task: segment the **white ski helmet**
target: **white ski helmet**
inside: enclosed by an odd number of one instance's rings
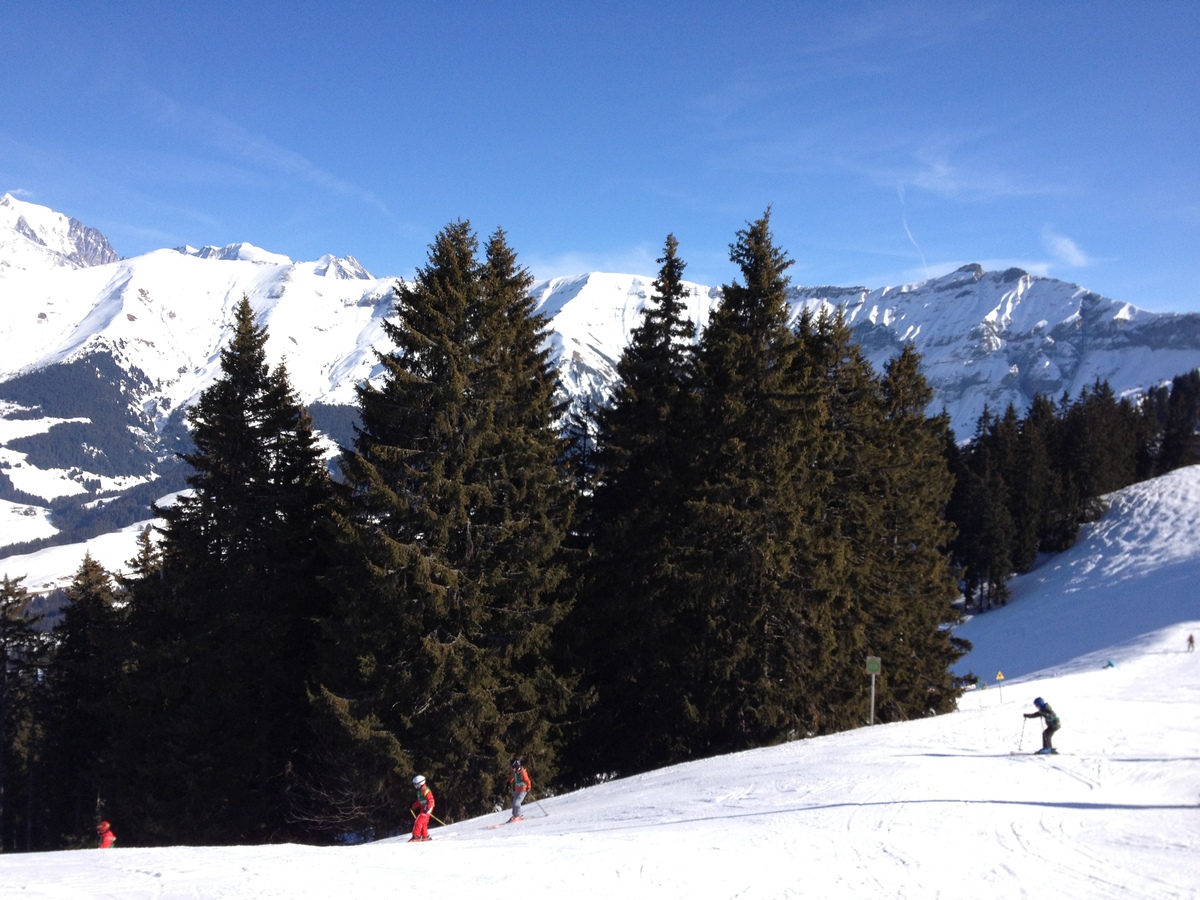
[[[415,775],[412,781],[414,787],[420,787],[426,783],[426,778],[422,775]]]

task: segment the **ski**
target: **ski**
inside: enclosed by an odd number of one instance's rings
[[[498,823],[487,826],[487,830],[491,830],[503,827],[507,825],[523,821],[523,817],[518,819],[511,819]]]

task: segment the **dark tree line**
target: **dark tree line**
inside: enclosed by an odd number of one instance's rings
[[[740,232],[730,254],[743,279],[723,287],[723,299],[694,348],[683,312],[682,264],[673,236],[666,243],[654,297],[618,368],[621,383],[611,406],[597,414],[597,450],[588,472],[590,501],[579,528],[582,559],[571,633],[588,696],[594,700],[574,731],[571,774],[577,781],[858,726],[869,718],[862,670],[868,654],[890,661],[879,705],[888,721],[949,710],[958,693],[948,668],[963,652],[942,626],[954,621],[955,581],[945,551],[952,534],[943,516],[950,485],[943,453],[947,422],[924,416],[931,395],[911,349],[874,374],[839,316],[805,317],[788,325],[786,255],[775,246],[766,215]]]
[[[45,432],[11,440],[7,445],[26,454],[31,464],[45,468],[79,469],[96,475],[140,475],[153,471],[155,455],[149,441],[137,437],[154,427],[147,417],[129,405],[128,396],[148,383],[144,373],[136,369],[127,373],[105,352],[92,352],[80,359],[17,376],[0,384],[0,397],[29,408],[13,417],[47,417],[80,418],[84,421],[58,423]]]
[[[1008,600],[1007,580],[1014,574],[1028,571],[1040,553],[1064,551],[1074,543],[1081,526],[1103,514],[1102,495],[1198,461],[1197,427],[1200,422],[1200,371],[1176,377],[1170,386],[1157,386],[1137,402],[1115,396],[1108,383],[1098,380],[1074,398],[1064,395],[1057,404],[1043,395],[1036,396],[1023,418],[1010,406],[1000,417],[985,408],[970,443],[958,448],[951,437],[946,449],[955,484],[948,515],[958,529],[950,550],[963,575],[963,591],[969,604],[984,610]]]
[[[109,495],[92,493],[60,498],[49,503],[42,498],[31,498],[26,494],[23,500],[6,495],[2,483],[8,477],[0,473],[0,498],[43,507],[49,505],[51,512],[51,522],[57,530],[54,535],[29,541],[17,542],[0,548],[4,555],[26,554],[49,547],[81,542],[150,518],[153,500],[184,488],[190,469],[182,460],[168,459],[157,464],[155,479]]]
[[[925,415],[931,394],[910,348],[875,373],[836,314],[787,319],[788,260],[763,217],[739,232],[730,254],[738,272],[697,343],[685,314],[684,261],[668,236],[653,297],[619,364],[616,396],[606,408],[569,416],[529,291],[533,281],[498,230],[481,243],[467,222],[454,222],[437,235],[413,282],[399,284],[379,381],[359,386],[353,433],[330,468],[284,369],[266,365],[265,336],[247,300],[237,307],[220,377],[187,414],[188,492],[161,511],[161,535],[146,533],[118,581],[86,558],[70,588],[63,617],[42,633],[21,582],[5,579],[0,594],[0,849],[85,847],[103,816],[126,845],[361,839],[406,829],[413,773],[429,777],[444,820],[487,812],[502,797],[508,758],[521,754],[544,787],[564,787],[698,757],[856,727],[868,720],[865,657],[883,657],[876,715],[891,722],[951,710],[959,689],[949,670],[965,649],[951,637],[958,575],[950,552],[968,546],[946,512],[978,507],[961,485],[1016,493],[1017,454],[1072,452],[1123,465],[1121,453],[1061,433],[1068,415],[1036,407],[1054,442],[1026,448],[1014,416],[1012,447],[990,417],[971,446],[958,448],[944,418]],[[1003,535],[1041,526],[1068,542],[1084,506],[1119,477],[1095,470],[1051,492],[1068,500],[1009,512]],[[1100,415],[1110,403],[1090,394],[1077,415]],[[1120,430],[1086,418],[1072,428]],[[1165,459],[1165,425],[1153,459]],[[1169,420],[1171,396],[1156,400]]]

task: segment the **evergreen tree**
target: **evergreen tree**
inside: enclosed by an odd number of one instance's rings
[[[821,602],[822,614],[833,623],[823,645],[834,649],[819,656],[820,668],[813,678],[822,688],[809,694],[814,707],[810,721],[821,731],[854,727],[868,719],[867,697],[862,689],[863,659],[874,654],[890,662],[879,687],[878,712],[887,721],[951,709],[957,692],[948,668],[961,654],[944,627],[957,619],[949,602],[958,594],[948,557],[948,544],[953,532],[944,519],[952,485],[942,450],[947,426],[945,418],[929,419],[924,412],[933,394],[919,372],[919,356],[909,347],[888,364],[884,379],[874,374],[840,314],[801,319],[799,330],[808,363],[816,368],[830,412],[826,451],[817,464],[828,471],[821,531],[831,557],[820,565],[827,585]]]
[[[33,598],[23,584],[24,577],[10,578],[6,573],[0,581],[0,852],[32,848],[29,787],[34,763],[37,725],[35,711],[38,689],[37,671],[44,663],[45,645],[36,627],[41,617],[32,613],[30,607]]]
[[[1165,407],[1161,428],[1162,438],[1157,460],[1157,473],[1164,473],[1180,467],[1196,463],[1200,454],[1200,439],[1197,435],[1197,429],[1200,422],[1200,371],[1193,371],[1185,375],[1176,376],[1172,381]]]
[[[1127,400],[1118,400],[1107,383],[1098,379],[1091,388],[1082,391],[1077,401],[1070,405],[1063,418],[1062,466],[1076,485],[1083,504],[1080,520],[1089,521],[1101,514],[1099,499],[1102,495],[1132,484],[1136,475],[1139,426],[1137,412]]]
[[[1015,572],[1026,572],[1040,551],[1057,552],[1072,546],[1082,522],[1093,520],[1103,512],[1101,495],[1133,483],[1140,473],[1151,469],[1146,458],[1154,439],[1145,404],[1139,410],[1126,400],[1117,400],[1107,384],[1099,380],[1073,403],[1065,393],[1056,408],[1045,396],[1036,396],[1024,421],[1011,405],[1000,419],[985,408],[970,446],[963,455],[949,512],[959,531],[952,548],[956,559],[964,570],[965,593],[982,608],[1007,601],[1007,579]]]
[[[361,425],[354,450],[342,454],[347,496],[338,522],[341,598],[330,632],[349,657],[329,675],[341,698],[352,702],[342,720],[391,733],[400,744],[385,751],[396,765],[407,758],[438,784],[438,809],[453,817],[486,810],[501,785],[508,756],[518,753],[535,762],[544,781],[555,772],[553,721],[570,696],[570,685],[546,662],[552,632],[567,608],[558,590],[564,574],[559,552],[571,515],[569,481],[558,431],[557,379],[544,348],[545,320],[532,312],[531,281],[498,230],[488,242],[484,262],[477,262],[478,243],[468,223],[456,222],[440,232],[414,282],[397,285],[396,320],[384,326],[397,349],[379,357],[386,374],[380,386],[360,385]],[[397,826],[406,812],[380,812],[374,826]],[[392,767],[378,790],[393,791],[404,775]]]
[[[675,629],[682,600],[674,571],[672,541],[683,524],[688,452],[694,438],[690,426],[690,355],[693,326],[686,317],[684,267],[674,235],[668,235],[650,300],[617,365],[618,380],[610,406],[599,411],[594,495],[584,527],[591,548],[584,559],[581,593],[569,631],[576,651],[573,659],[588,672],[584,683],[597,699],[572,747],[576,781],[604,772],[641,770],[670,755],[671,727],[683,712],[670,673],[685,650]]]
[[[221,354],[221,376],[186,415],[196,451],[183,456],[195,471],[188,481],[192,491],[159,512],[164,521],[160,563],[144,544],[138,558],[147,575],[133,583],[131,674],[122,686],[122,799],[126,842],[154,843],[181,840],[223,843],[286,838],[289,773],[306,737],[307,686],[317,643],[316,620],[326,614],[328,601],[316,582],[327,564],[325,546],[330,485],[312,425],[291,388],[285,368],[269,369],[266,359],[267,330],[257,325],[247,297],[235,310],[233,338]],[[157,722],[153,741],[142,736],[145,721]]]
[[[289,817],[313,836],[330,842],[345,840],[349,835],[361,840],[372,840],[400,833],[396,823],[410,806],[412,794],[406,773],[413,770],[412,759],[374,714],[361,717],[354,713],[355,703],[322,687],[310,696],[311,712],[309,722],[311,736],[290,803]]]
[[[1009,487],[1004,477],[1005,468],[1012,469],[1011,455],[1015,452],[1015,433],[1004,427],[997,427],[998,421],[985,405],[966,457],[965,471],[958,473],[958,485],[953,493],[951,506],[958,533],[952,544],[954,557],[963,570],[964,592],[968,602],[982,610],[1007,601],[1007,582],[1013,571],[1012,553],[1015,543]]]
[[[1012,541],[1009,552],[1013,572],[1026,572],[1036,559],[1039,545],[1039,530],[1048,483],[1049,461],[1044,448],[1034,440],[1036,436],[1019,417],[1014,405],[1009,404],[1003,416],[994,420],[991,431],[986,438],[990,463],[1005,486],[1008,502],[1008,512],[1012,525]]]
[[[821,689],[806,692],[808,731],[823,732],[858,726],[869,719],[869,697],[861,690],[863,661],[873,643],[877,650],[884,642],[873,626],[874,617],[885,615],[882,588],[891,574],[877,571],[871,557],[884,527],[881,479],[896,460],[888,458],[883,434],[884,418],[882,391],[876,378],[839,311],[835,314],[803,315],[796,328],[803,347],[802,357],[824,399],[828,418],[819,452],[812,455],[811,465],[825,473],[821,517],[816,527],[826,554],[810,562],[823,575],[823,590],[808,604],[822,627],[809,679]]]
[[[964,651],[944,627],[957,619],[950,603],[956,588],[945,550],[952,533],[944,517],[951,485],[941,447],[949,437],[945,418],[929,419],[923,413],[931,395],[911,350],[894,363],[883,382],[874,375],[841,316],[802,317],[795,331],[788,327],[786,257],[774,244],[767,215],[740,233],[731,253],[746,282],[729,285],[690,362],[681,352],[687,324],[669,312],[675,247],[669,242],[655,300],[620,361],[621,380],[611,407],[600,413],[599,469],[589,533],[593,539],[577,620],[583,640],[595,645],[591,678],[599,700],[584,732],[581,772],[604,776],[861,724],[867,717],[868,694],[863,688],[862,663],[873,647],[888,646],[898,668],[883,697],[891,719],[950,709],[958,692],[948,668]]]
[[[49,705],[42,759],[43,771],[50,775],[42,792],[47,796],[47,826],[43,846],[94,846],[94,825],[104,813],[103,802],[111,769],[117,761],[110,755],[113,742],[111,702],[124,659],[123,616],[110,575],[88,553],[66,592],[67,605],[53,630],[54,652],[46,673]]]
[[[1038,393],[1034,398],[1021,426],[1021,464],[1022,494],[1026,499],[1027,514],[1037,515],[1037,551],[1056,552],[1069,548],[1074,542],[1079,530],[1077,497],[1061,466],[1063,433],[1062,424],[1051,399]],[[1019,552],[1016,561],[1024,564],[1020,570],[1025,571],[1034,559],[1025,552]]]
[[[695,389],[699,403],[695,421],[694,486],[689,486],[688,514],[671,557],[681,576],[679,595],[687,600],[676,619],[675,637],[687,651],[669,676],[683,714],[674,731],[669,760],[703,756],[768,743],[821,728],[812,696],[821,689],[810,676],[816,660],[834,651],[836,623],[820,600],[836,561],[811,525],[823,521],[822,494],[829,475],[810,463],[820,456],[828,415],[810,370],[800,363],[800,341],[788,327],[786,255],[775,246],[767,214],[739,233],[730,253],[745,282],[727,285],[697,348]]]
[[[881,383],[885,416],[883,445],[886,450],[874,503],[881,507],[882,534],[868,545],[880,555],[874,562],[883,596],[872,609],[869,648],[888,663],[880,683],[879,714],[885,721],[952,711],[961,692],[949,668],[970,649],[970,644],[953,636],[949,627],[961,620],[952,603],[958,594],[954,570],[950,564],[949,547],[955,531],[945,515],[954,484],[942,452],[949,433],[947,416],[928,417],[925,413],[933,394],[919,369],[919,357],[910,345],[888,363]]]

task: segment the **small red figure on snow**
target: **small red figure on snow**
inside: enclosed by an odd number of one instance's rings
[[[413,784],[416,791],[417,798],[411,806],[415,816],[410,842],[431,840],[428,831],[429,823],[435,804],[434,796],[429,788],[423,775],[418,775],[413,778]]]
[[[103,849],[107,849],[112,847],[116,840],[115,836],[108,821],[100,821],[97,826],[96,829],[99,840],[99,848]]]

